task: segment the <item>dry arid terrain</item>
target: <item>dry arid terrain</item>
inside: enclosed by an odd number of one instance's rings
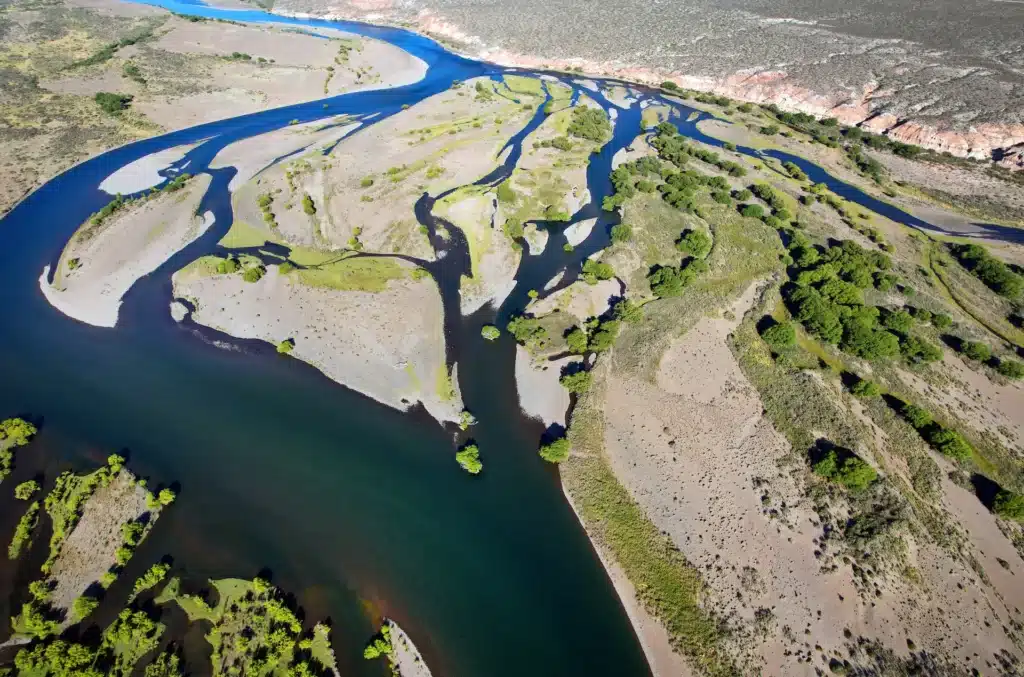
[[[1024,14],[1020,2],[979,0],[964,3],[942,2],[925,7],[908,1],[853,6],[833,0],[813,3],[770,0],[693,1],[591,3],[564,1],[519,0],[513,4],[458,0],[276,0],[272,10],[405,23],[446,40],[465,51],[503,63],[568,68],[656,83],[672,78],[684,86],[760,103],[778,103],[783,108],[839,117],[844,122],[890,133],[894,138],[959,155],[1006,158],[1008,164],[1020,165],[1024,143],[1024,80],[1021,76]]]
[[[17,1],[0,5],[0,155],[0,213],[6,212],[26,193],[65,168],[109,148],[174,129],[355,90],[403,84],[421,79],[426,67],[420,60],[389,44],[336,31],[325,31],[322,37],[271,27],[181,18],[157,7],[106,0]],[[125,111],[105,112],[93,97],[100,91],[132,97]]]

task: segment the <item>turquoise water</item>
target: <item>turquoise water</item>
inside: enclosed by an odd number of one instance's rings
[[[110,199],[95,187],[119,166],[161,149],[208,138],[186,157],[191,172],[204,170],[217,151],[230,142],[285,126],[343,113],[388,115],[469,77],[500,74],[499,68],[453,55],[426,38],[391,28],[342,23],[343,28],[394,43],[428,62],[425,80],[403,88],[333,97],[327,112],[319,101],[212,123],[133,144],[87,161],[46,184],[0,221],[0,293],[6,318],[0,330],[0,415],[29,415],[41,423],[40,440],[22,454],[14,482],[43,467],[50,482],[60,467],[87,467],[113,451],[127,449],[132,467],[159,483],[180,482],[179,500],[158,525],[123,578],[128,581],[165,554],[193,581],[226,576],[252,576],[267,568],[278,585],[295,594],[310,620],[333,618],[337,651],[344,675],[380,674],[381,666],[360,659],[374,613],[393,617],[411,633],[436,675],[468,677],[649,675],[640,646],[590,544],[562,495],[556,472],[535,455],[544,428],[519,413],[514,381],[514,343],[507,337],[488,344],[478,336],[481,324],[504,321],[528,301],[526,294],[567,265],[571,281],[582,259],[607,244],[607,227],[616,218],[595,208],[607,191],[612,154],[630,142],[639,126],[640,104],[620,111],[614,139],[591,161],[587,180],[594,200],[573,218],[602,217],[592,237],[572,254],[564,253],[556,236],[543,256],[524,258],[519,285],[499,311],[486,309],[467,319],[450,312],[445,325],[466,405],[480,420],[471,432],[482,451],[486,472],[473,478],[454,464],[454,435],[421,412],[399,413],[339,386],[299,361],[276,355],[273,348],[174,323],[168,313],[171,273],[211,250],[230,225],[229,170],[217,170],[203,206],[218,215],[212,231],[137,284],[126,297],[117,329],[92,328],[72,321],[46,304],[36,281],[44,265],[54,262],[76,226]],[[320,26],[339,24],[165,2],[174,11],[228,19]],[[434,272],[450,308],[461,269],[457,250]],[[506,165],[481,180],[495,182],[511,169]],[[115,587],[106,613],[122,603]],[[19,598],[4,599],[3,618]],[[195,674],[202,674],[201,657],[193,656]],[[4,573],[7,583],[28,571]],[[691,112],[677,105],[678,122]],[[681,122],[684,133],[700,134]]]

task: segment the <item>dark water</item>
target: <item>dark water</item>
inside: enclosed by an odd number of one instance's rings
[[[39,291],[37,278],[81,222],[110,199],[95,188],[104,177],[130,161],[164,148],[209,138],[186,157],[191,172],[203,171],[217,151],[232,141],[327,115],[380,113],[376,121],[464,79],[498,73],[496,67],[454,56],[425,38],[396,29],[347,24],[343,28],[394,43],[425,60],[431,68],[422,82],[392,90],[358,93],[305,104],[213,123],[139,142],[89,160],[41,187],[0,222],[0,415],[29,415],[42,423],[39,440],[23,452],[12,485],[41,469],[50,483],[60,468],[90,466],[113,451],[127,449],[132,467],[156,483],[180,482],[179,501],[163,517],[118,585],[125,586],[152,562],[167,554],[191,578],[255,575],[267,567],[278,585],[294,594],[311,619],[333,618],[338,659],[344,675],[380,674],[381,665],[363,662],[360,649],[373,630],[371,618],[387,614],[408,629],[437,676],[644,676],[650,671],[614,591],[561,492],[556,472],[535,455],[544,428],[519,414],[514,381],[514,342],[506,336],[492,344],[479,338],[480,325],[503,322],[563,266],[572,280],[584,258],[608,244],[607,227],[617,219],[596,207],[608,192],[611,159],[639,130],[640,105],[619,112],[613,140],[592,159],[587,176],[593,199],[572,220],[600,217],[587,242],[566,254],[556,231],[542,256],[524,256],[517,287],[499,310],[485,309],[466,319],[448,312],[446,328],[466,405],[480,421],[470,432],[481,448],[486,471],[476,478],[459,471],[453,459],[455,437],[421,412],[399,413],[339,386],[299,361],[279,356],[270,348],[175,324],[169,316],[170,274],[198,256],[213,251],[232,220],[227,184],[234,170],[216,170],[203,206],[218,217],[212,230],[136,285],[124,300],[117,329],[93,328],[70,320],[48,305]],[[338,24],[170,3],[161,4],[182,13],[313,26]],[[448,263],[433,270],[449,307],[463,265],[456,236]],[[480,181],[495,183],[508,174],[527,132],[541,122],[540,114],[514,139],[508,163]],[[37,563],[28,558],[20,569],[0,569],[2,589],[27,581]],[[20,599],[14,594],[0,601],[3,618]],[[9,503],[3,502],[0,526],[9,531]],[[222,338],[236,349],[217,348],[210,339]],[[120,603],[115,587],[107,614]],[[677,106],[681,120],[691,111]]]

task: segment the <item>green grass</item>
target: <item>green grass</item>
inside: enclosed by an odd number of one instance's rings
[[[218,243],[223,247],[232,249],[239,248],[259,247],[268,242],[282,242],[268,230],[251,225],[244,221],[235,218],[228,232]]]
[[[405,279],[408,273],[407,269],[393,259],[378,257],[336,257],[335,258],[303,269],[296,270],[288,274],[296,276],[301,283],[309,286],[347,291],[384,292],[391,281]]]
[[[518,94],[524,94],[539,97],[544,97],[544,83],[538,78],[514,75],[506,75],[502,78],[509,90]]]

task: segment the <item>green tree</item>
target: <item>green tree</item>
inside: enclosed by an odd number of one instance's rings
[[[467,472],[474,475],[481,472],[483,465],[480,459],[479,448],[474,444],[467,444],[458,451],[455,456],[456,460],[461,467]]]
[[[40,490],[40,486],[38,482],[34,480],[30,480],[20,484],[15,487],[14,494],[17,499],[25,501],[29,500],[36,492]]]
[[[614,270],[610,264],[596,261],[588,258],[584,263],[582,269],[582,279],[589,285],[594,285],[601,281],[611,279],[614,275]]]
[[[682,252],[690,255],[697,259],[703,259],[707,257],[711,250],[712,246],[712,241],[710,236],[701,230],[691,230],[685,231],[676,244],[677,249]]]
[[[851,388],[851,393],[858,397],[876,397],[881,394],[881,388],[875,383],[866,379],[859,379]]]
[[[612,243],[622,243],[630,241],[632,238],[632,227],[626,224],[621,223],[612,227],[610,233]]]
[[[170,505],[176,500],[176,496],[175,492],[168,488],[160,489],[158,496],[158,500],[161,505],[165,507]]]
[[[628,299],[622,299],[614,305],[612,312],[614,318],[623,322],[634,324],[641,322],[644,317],[644,312],[642,306],[634,303]]]
[[[217,267],[217,274],[233,274],[240,270],[241,265],[236,257],[230,256],[218,262]]]
[[[855,455],[847,454],[842,457],[832,448],[820,459],[812,465],[812,470],[819,475],[841,484],[852,491],[858,492],[864,490],[877,479],[877,472],[867,463]]]
[[[925,428],[933,422],[933,418],[930,412],[922,408],[912,404],[905,403],[902,407],[901,413],[914,428],[920,430]]]
[[[962,353],[970,359],[981,362],[989,360],[992,356],[992,351],[989,345],[982,342],[966,341],[961,346]]]
[[[295,346],[295,342],[293,338],[288,338],[279,342],[276,349],[278,353],[283,354],[290,354]]]
[[[304,194],[302,200],[302,205],[304,213],[308,215],[316,215],[316,208],[314,202],[309,194]]]
[[[117,115],[128,108],[133,100],[133,96],[124,94],[105,92],[97,92],[94,97],[95,101],[105,113],[112,115]]]
[[[1018,494],[1001,488],[996,495],[993,504],[993,511],[1001,517],[1021,522],[1024,522],[1024,495]]]
[[[258,265],[247,268],[243,274],[243,280],[249,283],[254,283],[259,281],[265,274],[265,268],[261,265]]]
[[[99,601],[92,597],[83,595],[79,597],[73,602],[72,609],[73,618],[77,620],[81,620],[89,616],[99,605]]]
[[[579,371],[574,373],[565,374],[560,377],[560,382],[570,393],[579,394],[587,392],[590,388],[592,384],[592,375],[586,371]]]
[[[796,332],[791,322],[780,322],[767,327],[761,334],[763,340],[773,347],[785,347],[794,345],[796,342]]]
[[[110,469],[111,473],[116,474],[120,472],[124,467],[125,459],[124,457],[118,454],[110,454],[107,459],[107,464]]]
[[[566,335],[566,342],[571,353],[578,354],[585,354],[588,349],[588,338],[587,333],[578,327],[573,327]]]
[[[1024,378],[1024,363],[1015,360],[1005,359],[1001,359],[995,370],[1004,377],[1016,380]]]
[[[652,293],[661,298],[673,297],[681,295],[683,289],[693,277],[692,273],[688,274],[684,269],[668,266],[657,268],[647,277]]]
[[[553,463],[560,463],[564,461],[568,458],[570,451],[570,445],[569,440],[563,437],[541,446],[539,450],[539,455],[546,461]]]
[[[914,321],[913,317],[907,312],[903,310],[898,310],[885,313],[882,322],[885,327],[900,334],[908,334],[913,325]]]
[[[10,418],[0,422],[0,441],[4,441],[11,447],[22,446],[28,443],[37,432],[37,430],[35,426],[21,418]]]
[[[591,351],[597,352],[601,352],[611,347],[616,339],[620,328],[620,322],[616,320],[609,320],[601,322],[591,336],[588,344]]]
[[[487,324],[482,327],[481,332],[482,337],[489,341],[493,341],[499,338],[501,332],[496,326]]]
[[[922,338],[914,336],[908,336],[902,342],[901,349],[905,357],[911,362],[928,363],[941,360],[943,354],[941,349],[933,344]]]

